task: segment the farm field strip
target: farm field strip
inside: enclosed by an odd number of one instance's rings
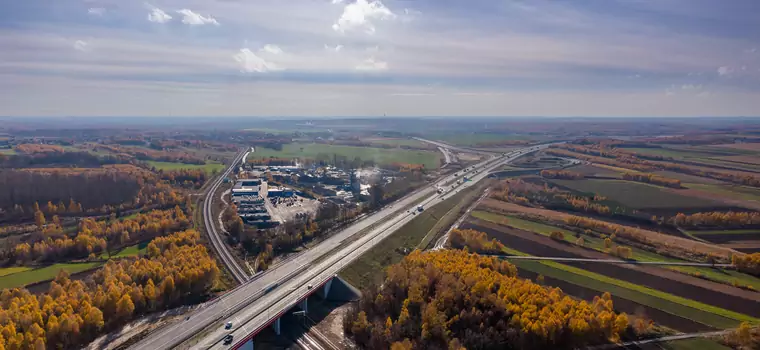
[[[562,180],[554,179],[549,182],[577,191],[587,193],[595,193],[616,201],[624,205],[634,209],[654,208],[659,209],[682,208],[712,208],[725,206],[723,203],[706,199],[683,196],[675,193],[670,192],[665,188],[649,184],[620,180],[584,179],[586,180]]]
[[[60,270],[64,270],[70,274],[73,274],[93,269],[104,264],[101,262],[90,262],[88,263],[60,263],[36,269],[32,269],[25,271],[7,275],[0,277],[0,289],[20,287],[35,283],[53,279],[55,278]]]
[[[224,169],[224,165],[220,163],[210,162],[206,164],[189,164],[173,162],[147,161],[147,163],[158,170],[163,170],[167,171],[176,170],[190,170],[203,169],[206,173],[211,174],[215,169],[218,173]]]
[[[608,292],[613,295],[664,311],[671,314],[689,319],[716,328],[729,328],[736,327],[741,322],[745,321],[755,323],[760,323],[760,319],[681,297],[588,271],[559,263],[548,261],[511,261],[516,266],[533,272],[595,290],[601,293]],[[504,253],[524,256],[526,254],[508,247]]]
[[[33,269],[31,267],[23,266],[18,266],[14,267],[10,267],[0,268],[0,277],[13,274],[22,272],[27,271]]]
[[[699,236],[700,235],[711,235],[726,234],[749,235],[760,235],[760,229],[741,229],[733,230],[727,229],[729,230],[692,230],[686,231],[691,234]]]
[[[706,279],[730,285],[737,283],[743,285],[752,287],[756,290],[760,290],[760,278],[731,269],[716,269],[708,267],[688,266],[661,266],[664,268],[690,275],[700,275]],[[565,233],[564,242],[575,245],[575,233],[558,227],[517,218],[513,216],[493,213],[481,210],[476,210],[471,213],[471,216],[499,225],[505,225],[519,229],[547,236],[553,231],[559,231]],[[669,257],[634,247],[630,247],[632,252],[631,258],[638,261],[649,262],[683,263],[688,261]],[[584,235],[580,235],[584,240],[584,247],[605,253],[604,242],[601,238]],[[506,224],[503,219],[507,220]]]
[[[248,158],[266,158],[270,157],[285,158],[305,158],[314,159],[320,156],[323,156],[331,158],[335,155],[346,157],[350,160],[358,157],[364,160],[372,160],[376,163],[381,164],[401,163],[416,164],[422,164],[429,169],[437,169],[440,165],[440,159],[444,156],[437,151],[428,151],[363,147],[336,145],[313,143],[292,143],[284,145],[281,151],[265,148],[256,148],[254,153],[250,154]]]

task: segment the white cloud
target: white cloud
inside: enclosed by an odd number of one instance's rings
[[[699,97],[707,97],[711,95],[712,94],[708,91],[703,91],[696,95]]]
[[[337,52],[341,51],[342,50],[344,46],[339,44],[333,47],[326,44],[324,46],[326,50]]]
[[[169,22],[172,18],[172,17],[162,10],[158,8],[153,7],[151,11],[148,15],[148,19],[150,22],[159,23],[165,23]]]
[[[219,25],[219,22],[215,18],[211,17],[205,17],[188,9],[181,9],[176,12],[183,15],[182,23],[190,25],[203,25],[208,24]]]
[[[281,54],[284,52],[283,51],[279,46],[275,45],[268,44],[264,46],[260,51],[269,53],[274,54]]]
[[[89,15],[100,16],[104,15],[106,10],[105,8],[90,8],[89,7],[88,12]]]
[[[378,61],[373,57],[371,57],[361,63],[355,67],[356,70],[373,71],[378,71],[387,70],[388,66],[387,62],[382,61]]]
[[[753,48],[745,50],[746,53],[755,53],[757,52],[757,48]]]
[[[282,70],[283,68],[279,67],[273,63],[269,62],[258,56],[254,52],[247,48],[242,48],[240,52],[234,55],[233,59],[239,63],[243,72],[254,73],[263,73],[271,71]]]
[[[341,16],[332,27],[335,31],[344,32],[359,29],[363,29],[367,33],[371,34],[375,32],[375,27],[371,20],[384,20],[396,18],[395,16],[381,1],[377,0],[367,1],[369,0],[356,0],[358,1],[346,5]]]
[[[720,76],[724,76],[729,75],[734,71],[733,69],[727,66],[722,66],[718,68],[717,71]]]
[[[389,95],[391,96],[408,97],[432,96],[435,96],[435,94],[429,93],[393,93]]]
[[[685,84],[681,86],[682,91],[683,90],[700,90],[702,89],[702,85],[700,84],[696,85],[690,84]]]
[[[641,75],[640,74],[636,74],[634,75],[628,76],[629,79],[637,79],[641,78]]]
[[[78,50],[79,51],[86,51],[88,48],[88,43],[82,40],[76,40],[73,45],[74,49]]]

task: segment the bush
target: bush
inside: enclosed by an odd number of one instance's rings
[[[550,238],[560,241],[564,241],[565,237],[564,233],[560,231],[554,231],[550,233]]]

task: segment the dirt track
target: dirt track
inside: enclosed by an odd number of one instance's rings
[[[690,276],[677,272],[652,266],[620,265],[593,263],[567,263],[569,265],[581,268],[585,270],[620,279],[636,284],[645,286],[671,294],[713,305],[730,310],[754,316],[760,316],[760,293],[747,291],[734,287]],[[472,219],[462,227],[486,232],[491,238],[495,238],[508,246],[528,254],[539,256],[549,256],[579,258],[610,258],[607,254],[576,246],[555,241],[548,237],[524,231],[509,228],[476,219]]]

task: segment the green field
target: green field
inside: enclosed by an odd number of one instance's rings
[[[17,266],[19,267],[14,267],[0,268],[0,277],[17,273],[27,271],[32,269],[33,268],[22,266]]]
[[[385,139],[367,139],[362,141],[374,144],[388,145],[395,146],[406,146],[422,148],[435,148],[435,146],[412,139],[392,138]]]
[[[604,292],[654,308],[716,328],[733,328],[743,321],[747,321],[755,324],[760,323],[760,319],[702,303],[646,287],[591,272],[578,268],[550,261],[530,261],[512,260],[511,263],[522,269],[597,291],[601,294]],[[515,255],[527,255],[518,251],[509,248],[504,252]]]
[[[7,155],[15,155],[17,154],[15,150],[13,149],[4,148],[0,149],[0,154]]]
[[[760,278],[733,270],[723,269],[717,269],[706,267],[682,266],[666,266],[665,268],[687,274],[694,275],[698,274],[708,279],[729,285],[736,283],[745,286],[751,286],[756,290],[760,290]],[[503,215],[482,211],[475,210],[470,214],[474,217],[500,225],[504,225],[503,220],[507,220],[506,225],[527,231],[533,232],[547,236],[553,231],[562,231],[565,235],[565,241],[571,244],[575,244],[576,237],[574,232],[566,230],[553,226],[520,219],[516,217]],[[630,247],[632,252],[631,258],[638,261],[659,262],[684,262],[684,260],[668,257],[652,252],[634,247]],[[608,251],[604,247],[604,241],[600,238],[583,234],[582,236],[584,240],[584,247],[602,252]]]
[[[121,258],[133,256],[143,255],[147,251],[147,247],[149,242],[144,242],[142,243],[126,247],[119,251],[111,254],[111,258]],[[108,253],[102,253],[98,258],[103,260],[108,259]]]
[[[256,148],[255,152],[247,156],[252,159],[257,158],[267,158],[272,157],[285,158],[317,159],[319,158],[332,159],[333,155],[343,156],[350,160],[354,160],[357,156],[363,160],[372,160],[377,164],[405,163],[414,164],[424,164],[425,168],[430,169],[437,169],[440,165],[440,158],[444,157],[438,151],[422,151],[398,149],[388,149],[324,144],[312,143],[293,143],[284,145],[281,151],[265,148]]]
[[[528,135],[506,134],[484,133],[476,133],[468,132],[468,133],[429,135],[424,136],[427,139],[440,140],[454,145],[465,146],[473,146],[484,143],[519,140],[528,140],[532,139]]]
[[[474,186],[467,191],[463,191],[422,212],[415,218],[400,228],[389,237],[379,243],[341,271],[340,276],[352,285],[360,289],[374,283],[382,282],[384,272],[387,267],[400,261],[410,252],[422,245],[426,238],[432,240],[428,233],[435,228],[444,225],[450,225],[458,218],[454,217],[444,217],[450,210],[464,206],[480,193],[471,190]]]
[[[50,280],[56,277],[60,270],[64,270],[71,274],[77,273],[93,269],[102,265],[102,262],[91,262],[87,263],[60,263],[41,268],[29,270],[7,275],[0,277],[0,289],[20,287],[39,282]]]
[[[684,208],[712,208],[726,206],[722,203],[705,199],[685,196],[666,191],[666,189],[653,185],[642,183],[620,180],[606,180],[596,179],[574,180],[556,180],[551,180],[551,182],[581,192],[599,194],[633,209]]]
[[[174,162],[170,162],[148,161],[147,163],[158,170],[170,171],[174,170],[187,169],[189,170],[202,169],[208,174],[212,174],[215,169],[218,173],[219,172],[224,170],[224,165],[220,163],[209,162],[203,165],[191,164],[178,163]]]

